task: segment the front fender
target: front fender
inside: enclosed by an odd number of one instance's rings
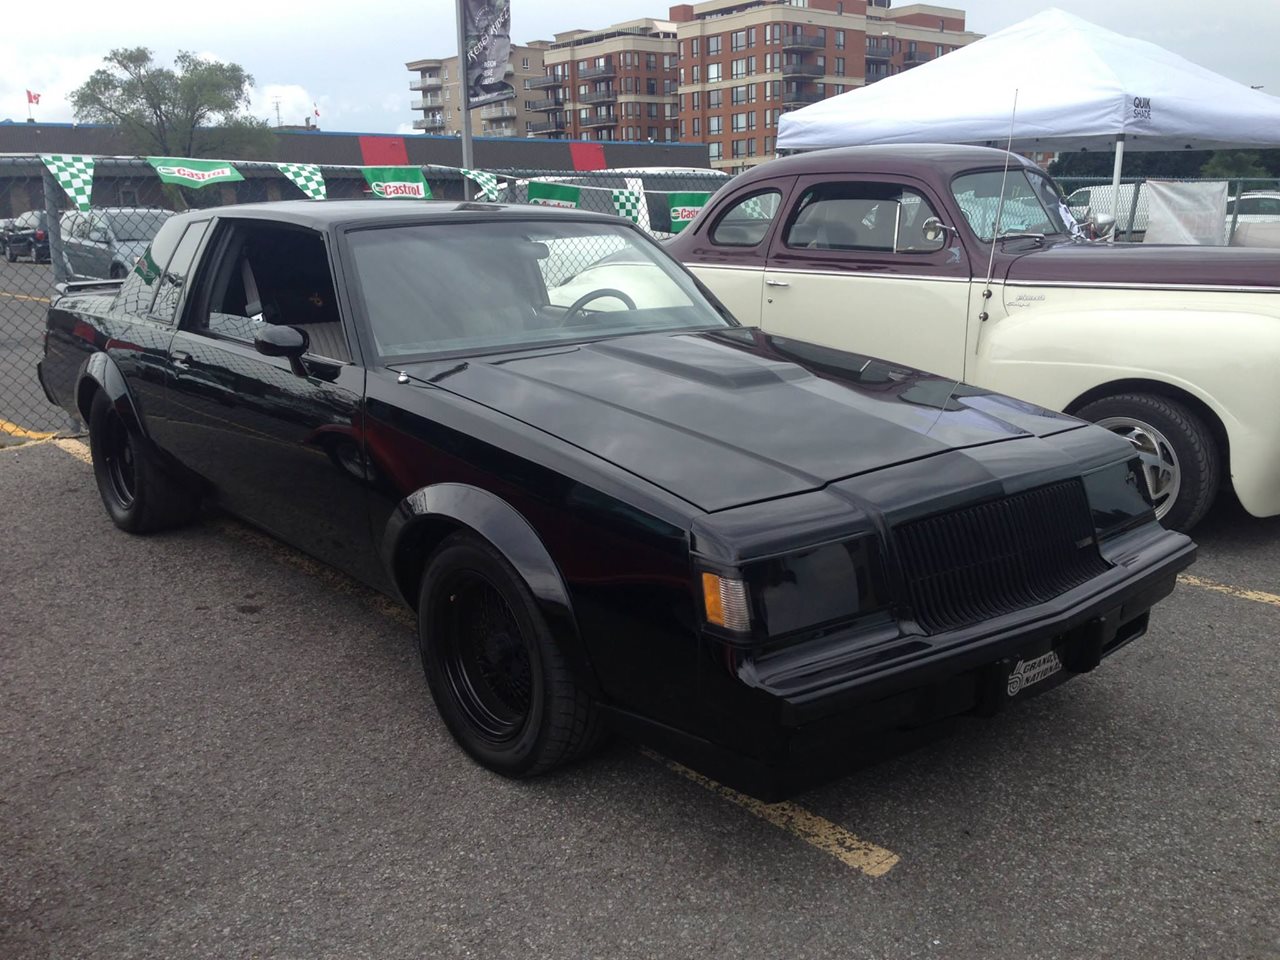
[[[565,653],[579,682],[597,696],[600,690],[580,636],[567,585],[555,561],[532,526],[513,506],[491,492],[465,484],[443,483],[419,489],[403,499],[386,524],[381,543],[381,558],[390,578],[408,605],[416,607],[418,584],[413,572],[420,573],[421,565],[409,561],[422,549],[423,535],[465,529],[477,534],[491,544],[524,579],[551,631]]]
[[[1280,405],[1280,315],[1217,309],[1099,309],[1031,310],[985,323],[978,349],[975,383],[1058,410],[1069,409],[1082,397],[1104,393],[1108,384],[1118,384],[1117,392],[1130,392],[1125,381],[1142,381],[1167,386],[1200,402],[1221,424],[1229,440],[1231,478],[1240,499],[1254,516],[1280,514],[1280,425],[1274,414]],[[1194,306],[1195,297],[1189,293],[1187,306]],[[1275,297],[1275,308],[1280,312],[1280,297]]]

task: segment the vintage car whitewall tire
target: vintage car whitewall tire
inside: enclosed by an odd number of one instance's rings
[[[524,580],[490,544],[478,537],[461,532],[446,539],[428,561],[421,582],[418,611],[420,652],[430,689],[441,718],[457,742],[481,765],[506,776],[517,778],[538,775],[583,755],[599,742],[601,726],[595,705],[575,681]]]
[[[1221,481],[1221,458],[1215,437],[1198,415],[1176,400],[1153,394],[1122,394],[1095,401],[1076,411],[1076,415],[1106,428],[1130,441],[1142,459],[1149,490],[1155,503],[1157,516],[1167,528],[1187,532],[1201,520],[1216,497]]]

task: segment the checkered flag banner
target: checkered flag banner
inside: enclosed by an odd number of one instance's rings
[[[618,216],[629,219],[634,223],[638,224],[640,219],[640,211],[645,201],[644,193],[635,191],[616,189],[612,191],[613,204]]]
[[[42,155],[41,159],[80,211],[88,211],[91,206],[91,198],[94,164],[93,157],[61,155]]]
[[[277,168],[301,190],[309,199],[318,200],[323,200],[327,198],[327,191],[320,167],[313,164],[289,163],[276,163]]]
[[[742,214],[746,217],[752,219],[769,219],[769,215],[764,208],[762,203],[760,197],[753,197],[745,201],[742,206]]]
[[[482,171],[469,170],[464,168],[460,168],[461,173],[476,183],[481,189],[476,199],[482,201],[498,201],[499,197],[498,189],[499,185],[498,176]]]

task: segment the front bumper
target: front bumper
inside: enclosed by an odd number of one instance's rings
[[[729,784],[766,799],[779,798],[847,768],[875,760],[935,735],[941,721],[963,714],[991,715],[1016,701],[1044,692],[1079,674],[1091,671],[1106,657],[1146,632],[1151,607],[1174,590],[1178,573],[1193,562],[1197,546],[1187,538],[1151,523],[1106,546],[1104,552],[1113,565],[1106,573],[1046,603],[951,632],[925,637],[896,635],[881,642],[850,642],[828,645],[829,654],[820,657],[802,647],[740,664],[736,673],[745,695],[723,705],[732,715],[722,718],[719,737],[696,739],[665,729],[656,744]],[[1063,669],[1028,686],[1010,682],[1015,665],[1038,661],[1053,652]]]

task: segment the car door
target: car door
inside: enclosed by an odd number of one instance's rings
[[[777,212],[782,209],[795,177],[761,181],[747,192],[733,195],[718,203],[709,213],[706,226],[698,226],[694,244],[680,255],[688,268],[708,286],[742,324],[760,326],[767,250]]]
[[[325,239],[316,231],[253,220],[223,220],[218,223],[203,261],[210,265],[199,276],[170,347],[162,447],[211,484],[219,504],[315,556],[367,580],[378,576],[366,513],[363,427],[364,368],[357,363],[339,310]],[[256,332],[268,323],[292,325],[307,332],[311,346],[295,370],[288,359],[260,354],[253,343]]]
[[[904,179],[822,175],[801,178],[792,193],[791,205],[772,233],[764,282],[762,327],[766,331],[889,360],[953,378],[963,379],[971,265],[957,235],[944,225],[938,212],[945,209],[924,184]]]
[[[61,216],[60,227],[64,255],[69,272],[72,277],[81,278],[88,276],[84,256],[84,232],[87,221],[84,214],[77,212],[68,212]]]

